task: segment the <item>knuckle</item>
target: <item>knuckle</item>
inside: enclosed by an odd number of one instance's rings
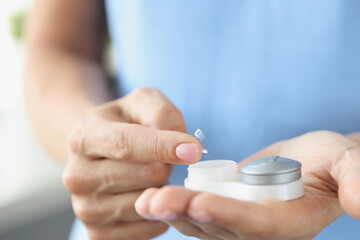
[[[74,194],[82,194],[83,192],[83,187],[84,183],[82,180],[81,182],[78,176],[76,176],[67,174],[63,174],[63,182],[67,190]]]
[[[72,193],[74,194],[78,194],[79,195],[88,193],[92,191],[94,186],[98,185],[94,178],[89,177],[89,174],[84,174],[80,169],[78,172],[76,167],[73,167],[69,164],[65,169],[62,176],[63,183],[67,190]]]
[[[149,141],[149,144],[151,144],[150,149],[152,149],[157,161],[161,162],[165,162],[168,158],[173,156],[172,152],[170,151],[173,150],[166,146],[166,143],[157,135],[153,137],[151,141]]]
[[[80,121],[77,126],[71,131],[67,137],[67,146],[71,153],[80,153],[82,150],[83,141],[84,137],[84,130],[83,125]]]
[[[116,159],[130,159],[131,155],[129,150],[129,146],[130,146],[127,132],[124,128],[119,131],[113,133],[109,135],[108,144],[108,150],[109,152],[114,154]]]
[[[83,151],[83,147],[86,140],[86,133],[88,130],[87,128],[92,125],[98,121],[98,115],[95,110],[88,112],[85,117],[78,121],[77,125],[70,132],[67,137],[66,142],[69,150],[73,153],[80,153]]]

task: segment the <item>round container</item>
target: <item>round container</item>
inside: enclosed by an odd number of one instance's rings
[[[237,174],[238,166],[236,162],[229,160],[212,160],[200,162],[193,164],[188,167],[188,180],[192,182],[201,183],[216,182],[231,181],[235,181],[237,178]]]
[[[185,179],[184,184],[186,188],[196,191],[204,191],[227,197],[231,197],[236,199],[250,201],[259,201],[273,199],[286,201],[298,198],[304,195],[304,191],[301,176],[301,163],[294,160],[277,156],[272,156],[253,161],[247,164],[242,167],[242,174],[237,174],[238,166],[236,162],[229,160],[212,160],[199,162],[188,167],[188,178]]]
[[[255,160],[245,165],[241,168],[242,178],[243,183],[253,185],[267,185],[282,184],[292,182],[297,180],[301,178],[301,163],[297,161],[291,159],[278,156],[271,156]]]

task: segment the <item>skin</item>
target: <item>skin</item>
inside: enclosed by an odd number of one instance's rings
[[[359,195],[351,194],[359,191],[357,147],[351,148],[360,138],[358,133],[348,137],[333,133],[311,134],[291,140],[274,145],[246,160],[247,161],[267,155],[280,155],[294,158],[303,162],[306,185],[306,194],[304,198],[290,202],[267,201],[259,203],[248,203],[173,187],[157,188],[166,184],[173,164],[192,164],[201,158],[201,146],[193,137],[187,134],[185,123],[179,110],[157,89],[138,89],[121,99],[115,99],[103,66],[103,55],[106,24],[103,0],[36,0],[29,21],[27,31],[27,49],[25,91],[27,110],[39,140],[50,154],[65,166],[63,177],[65,187],[71,192],[74,212],[85,225],[91,239],[149,239],[166,231],[168,223],[175,226],[183,233],[209,239],[258,238],[272,237],[276,239],[306,238],[313,236],[342,213],[341,207],[354,216],[359,218]],[[137,213],[133,204],[141,196],[136,205]],[[302,231],[293,228],[302,225]]]
[[[257,202],[249,202],[217,196],[209,193],[197,192],[179,187],[168,186],[161,188],[151,188],[145,191],[136,202],[135,206],[138,213],[149,219],[161,220],[173,226],[186,235],[193,236],[203,239],[311,239],[324,228],[345,212],[360,220],[360,147],[359,143],[350,139],[358,139],[358,135],[354,135],[349,138],[337,133],[326,131],[309,132],[301,136],[274,144],[243,161],[241,165],[253,160],[270,155],[277,155],[284,156],[299,160],[303,164],[302,173],[305,195],[301,198],[285,202],[272,200]]]
[[[27,28],[27,48],[25,94],[27,109],[38,139],[53,157],[65,165],[63,176],[64,185],[72,194],[72,203],[75,214],[85,225],[91,239],[149,239],[166,231],[168,224],[145,220],[136,213],[134,206],[135,201],[145,188],[165,185],[172,168],[170,164],[185,164],[198,161],[201,155],[199,143],[191,136],[187,134],[185,124],[180,112],[161,92],[155,89],[139,89],[120,99],[112,100],[110,85],[103,67],[102,53],[104,48],[105,24],[104,2],[100,0],[36,0],[30,16]],[[193,145],[180,145],[187,142]]]
[[[27,110],[38,138],[47,151],[60,162],[65,164],[68,158],[66,140],[68,134],[78,121],[99,104],[104,103],[113,98],[105,72],[102,64],[106,24],[103,1],[97,0],[88,1],[84,0],[75,1],[67,0],[36,0],[29,17],[26,30],[26,61],[24,91]]]
[[[134,206],[135,201],[146,188],[153,186],[161,186],[165,185],[172,169],[172,164],[187,164],[197,160],[201,157],[200,145],[195,138],[185,133],[186,131],[184,121],[180,113],[172,103],[156,89],[140,89],[120,99],[107,103],[93,110],[82,119],[71,133],[68,139],[70,156],[63,175],[64,183],[66,187],[72,194],[73,209],[78,218],[85,224],[91,239],[148,239],[156,236],[167,230],[168,225],[159,221],[147,221],[136,213]]]

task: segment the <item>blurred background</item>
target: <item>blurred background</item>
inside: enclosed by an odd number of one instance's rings
[[[38,144],[31,129],[24,107],[22,92],[24,53],[23,28],[27,13],[31,8],[32,0],[25,0],[7,1],[3,0],[0,3],[0,154],[0,240],[34,239],[39,240],[45,239],[60,240],[67,239],[74,217],[71,209],[70,196],[62,185],[61,177],[62,167],[48,156]]]
[[[62,167],[45,152],[38,143],[33,133],[25,111],[22,91],[24,57],[25,59],[23,33],[27,13],[31,10],[32,0],[20,0],[12,1],[0,0],[0,153],[0,240],[43,240],[47,239],[56,240],[67,240],[74,217],[71,208],[70,196],[63,186],[61,178]],[[330,224],[316,239],[336,239],[343,239],[343,232],[338,229],[346,229],[349,236],[354,236],[354,239],[360,239],[357,227],[349,228],[349,218],[342,216],[337,222],[337,228]],[[108,61],[109,72],[114,72],[113,62]],[[108,56],[113,52],[108,49]]]

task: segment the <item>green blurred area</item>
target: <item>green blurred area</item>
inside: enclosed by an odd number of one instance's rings
[[[25,25],[27,14],[28,13],[24,10],[20,11],[19,11],[11,15],[9,19],[10,28],[10,32],[15,41],[20,41],[23,39],[24,33]]]

